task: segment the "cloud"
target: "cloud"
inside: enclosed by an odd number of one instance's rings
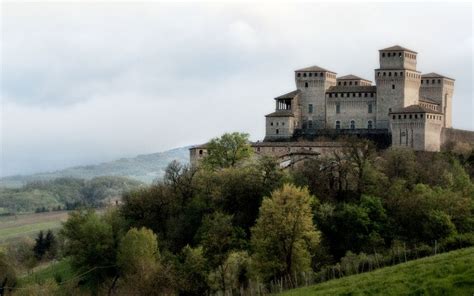
[[[53,169],[144,153],[150,153],[178,146],[200,143],[223,132],[239,130],[250,133],[255,141],[264,136],[264,114],[272,112],[274,97],[294,89],[293,69],[316,64],[344,75],[351,73],[373,80],[374,69],[378,67],[377,49],[399,43],[419,52],[418,68],[423,72],[438,72],[456,78],[453,124],[459,128],[474,129],[472,97],[472,5],[468,3],[325,3],[121,3],[11,3],[2,3],[2,150],[2,175]]]

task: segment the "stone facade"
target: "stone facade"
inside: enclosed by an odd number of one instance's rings
[[[439,151],[443,145],[449,142],[462,141],[474,144],[474,132],[452,129],[452,100],[454,89],[454,79],[434,73],[422,74],[417,69],[417,52],[397,45],[379,51],[379,68],[375,70],[375,85],[369,80],[353,75],[338,77],[336,73],[317,66],[308,67],[295,71],[296,90],[275,98],[275,112],[266,115],[266,135],[263,142],[251,143],[256,155],[271,155],[281,159],[282,163],[298,161],[307,157],[328,156],[345,145],[337,139],[346,136],[358,136],[373,140],[381,147],[385,148],[389,146],[402,147],[420,151]],[[207,155],[206,145],[201,145],[190,148],[191,162],[194,164]]]
[[[385,130],[387,134],[391,134],[394,145],[400,146],[400,136],[405,146],[417,150],[439,151],[441,146],[441,128],[451,128],[452,97],[454,88],[454,80],[436,73],[422,74],[417,69],[417,52],[397,45],[379,50],[379,68],[375,70],[375,85],[369,80],[353,75],[338,77],[336,73],[317,66],[308,67],[295,71],[296,89],[293,98],[285,97],[277,97],[277,111],[266,116],[266,141],[290,140],[295,134],[318,134],[317,130],[329,129],[342,130],[346,129],[359,130]],[[419,118],[409,114],[414,110],[427,117]],[[396,116],[392,121],[390,114],[402,115],[401,120]],[[275,124],[280,124],[277,134]],[[441,122],[437,121],[433,118],[441,118]],[[284,129],[281,124],[287,124]]]

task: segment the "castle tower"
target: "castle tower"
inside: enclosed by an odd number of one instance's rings
[[[455,80],[436,73],[431,73],[427,74],[423,74],[421,77],[420,98],[428,100],[435,102],[440,105],[439,111],[444,114],[444,118],[443,127],[450,128],[452,127],[452,100],[454,88],[454,82]]]
[[[298,125],[298,128],[309,129],[326,129],[326,108],[325,93],[328,88],[336,85],[336,73],[317,66],[313,66],[311,67],[305,68],[295,71],[295,79],[297,90],[299,90],[301,94],[300,102],[301,110],[301,121]]]
[[[421,77],[420,72],[416,71],[416,61],[417,53],[411,50],[398,46],[393,46],[379,51],[380,68],[375,70],[375,78],[377,89],[377,104],[376,125],[378,129],[389,129],[389,112],[396,109],[418,104],[420,83]]]

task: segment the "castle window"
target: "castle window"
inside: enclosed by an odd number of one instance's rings
[[[417,119],[418,117],[417,113],[416,115],[415,113],[414,118]]]
[[[354,82],[356,86],[357,84],[358,86],[358,82]]]
[[[423,84],[423,80],[421,80],[421,84]]]
[[[270,125],[273,126],[273,122],[271,122]]]
[[[279,122],[276,122],[276,125],[279,126]]]
[[[400,72],[400,76],[403,76],[403,72]]]
[[[435,79],[433,79],[432,82],[433,85],[435,83]]]
[[[353,129],[355,129],[355,121],[353,120],[351,120],[350,124],[350,128]]]
[[[260,152],[260,147],[257,147],[257,151]]]
[[[392,76],[392,72],[389,72],[388,75],[390,78]]]
[[[373,124],[372,120],[369,120],[368,123],[367,127],[368,129],[372,129],[373,128]]]
[[[320,77],[323,77],[323,73],[320,73]]]
[[[336,129],[340,129],[340,121],[336,121]]]
[[[386,76],[386,72],[383,72],[383,76]]]
[[[305,73],[304,72],[303,77],[306,77],[308,75]]]
[[[358,96],[361,97],[362,95],[362,93],[359,93]]]
[[[402,53],[399,53],[399,57],[402,57]]]
[[[199,150],[199,155],[202,155],[203,154],[203,150]]]
[[[282,126],[286,125],[284,124],[286,123],[282,122]]]
[[[351,82],[350,80],[349,85],[352,85],[352,81]]]
[[[385,57],[385,53],[382,53],[382,57]]]
[[[438,83],[441,83],[441,79],[438,79]]]
[[[412,119],[412,115],[410,113],[409,118]]]
[[[312,120],[308,120],[308,128],[311,129],[313,128],[313,121]]]
[[[347,82],[344,82],[344,86],[348,85],[347,84]]]
[[[339,114],[340,112],[340,105],[338,102],[336,105],[336,113]]]
[[[394,115],[393,114],[392,119],[396,119],[396,115]]]
[[[338,94],[336,92],[335,95],[336,99],[338,96]]]
[[[297,77],[301,77],[301,73],[297,73]]]
[[[379,72],[378,71],[377,76],[380,76],[381,73]]]
[[[402,117],[405,119],[407,118],[406,114]]]
[[[341,82],[338,82],[339,87],[341,84]]]
[[[332,93],[329,93],[329,97],[332,98]]]
[[[312,77],[312,73],[309,73],[309,77]]]
[[[279,129],[276,129],[276,134],[279,134]]]
[[[368,103],[368,113],[372,113],[373,112],[372,108],[373,109],[371,102],[369,105]]]
[[[392,84],[392,89],[395,89],[395,84]]]
[[[364,97],[368,97],[368,94],[366,93],[364,93]]]
[[[305,82],[305,88],[308,88],[308,82]]]
[[[309,104],[308,107],[308,113],[313,113],[313,104]]]
[[[341,97],[344,97],[344,93],[341,93]]]
[[[398,73],[396,72],[394,72],[394,76],[397,76]]]
[[[398,115],[398,119],[401,119],[401,115]]]
[[[371,92],[370,97],[374,97],[374,93],[372,93]]]
[[[426,84],[429,84],[429,80],[426,80]]]

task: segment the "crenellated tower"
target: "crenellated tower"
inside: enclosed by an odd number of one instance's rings
[[[375,70],[375,78],[377,89],[377,102],[376,125],[378,129],[389,129],[389,113],[393,110],[409,106],[418,104],[421,75],[416,69],[416,63],[417,53],[411,50],[398,46],[393,46],[379,51],[380,68]]]
[[[336,73],[317,66],[312,66],[295,71],[295,79],[297,90],[299,90],[301,94],[300,100],[301,120],[297,128],[308,129],[326,129],[326,103],[325,98],[328,88],[336,85]]]
[[[432,101],[438,104],[440,110],[444,115],[443,127],[450,128],[452,127],[452,100],[454,88],[454,79],[435,73],[429,73],[427,74],[423,74],[421,77],[420,98]]]

